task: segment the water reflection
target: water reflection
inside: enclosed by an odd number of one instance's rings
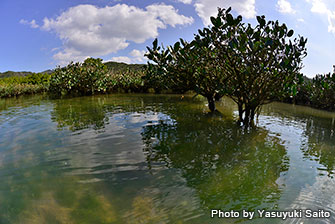
[[[305,159],[316,161],[321,165],[317,167],[319,175],[327,175],[333,178],[335,167],[335,114],[326,111],[322,111],[307,107],[282,104],[280,103],[274,103],[263,108],[262,115],[269,116],[276,119],[280,118],[280,123],[287,127],[295,126],[300,136],[296,136],[301,139],[301,144],[299,148],[302,150]],[[270,123],[280,126],[277,122],[270,121],[272,122]]]
[[[299,218],[286,220],[284,223],[335,223],[335,201],[333,189],[334,185],[334,164],[335,158],[334,149],[334,137],[333,135],[335,114],[326,111],[322,111],[307,107],[290,105],[278,103],[273,103],[264,107],[260,119],[260,124],[285,141],[284,145],[287,149],[290,160],[290,168],[285,178],[286,185],[279,203],[281,208],[286,209],[313,209],[314,211],[323,210],[329,211],[332,216],[328,219],[313,219]]]
[[[30,107],[33,105],[41,105],[42,102],[48,99],[49,98],[45,95],[37,94],[39,95],[25,96],[21,96],[10,98],[0,98],[0,113],[2,113],[12,109],[13,108],[23,108]]]
[[[234,121],[236,106],[225,100],[216,107],[223,113],[219,115],[208,114],[204,101],[188,97],[170,96],[130,95],[108,95],[57,100],[21,101],[8,101],[0,113],[0,223],[165,223],[231,223],[238,220],[213,220],[209,218],[209,209],[218,208],[226,210],[283,209],[326,208],[334,214],[333,174],[335,162],[332,114],[284,104],[273,104],[265,106],[259,119],[259,128],[248,131],[238,128]],[[256,223],[269,223],[264,219],[256,219]],[[287,220],[292,224],[299,220]],[[300,220],[307,224],[313,221]]]
[[[62,128],[66,127],[73,131],[81,130],[87,128],[100,129],[104,128],[106,123],[108,123],[108,118],[106,115],[107,109],[103,98],[93,97],[89,98],[78,98],[70,99],[56,100],[53,110],[51,113],[53,121],[58,123],[58,127]]]
[[[332,122],[327,118],[328,122],[321,119],[317,119],[310,119],[306,122],[306,126],[305,135],[309,138],[304,144],[302,148],[304,153],[305,157],[319,162],[323,167],[319,167],[320,175],[326,174],[332,177],[334,176],[335,162],[335,141],[334,130],[335,126],[333,117]]]
[[[158,124],[144,126],[142,134],[149,167],[154,168],[162,163],[168,167],[180,170],[187,182],[187,186],[194,188],[202,202],[201,203],[205,209],[219,208],[228,210],[234,209],[277,208],[276,201],[280,198],[281,190],[284,187],[279,178],[288,170],[289,162],[285,149],[278,138],[269,136],[267,131],[261,128],[247,132],[236,126],[235,122],[199,116],[194,123],[194,115],[192,120],[183,117],[182,121],[172,124],[162,122]]]
[[[54,100],[54,106],[51,115],[52,121],[57,122],[59,129],[68,129],[74,132],[85,129],[103,130],[108,123],[113,115],[132,115],[132,123],[146,123],[149,119],[143,119],[143,114],[147,115],[151,115],[160,113],[172,118],[179,116],[188,115],[190,110],[198,110],[198,114],[204,115],[204,106],[202,103],[202,99],[194,99],[190,96],[182,97],[174,95],[141,95],[139,94],[135,96],[131,95],[120,95],[116,94],[115,96],[108,95],[104,95],[88,97],[81,97],[66,99]]]

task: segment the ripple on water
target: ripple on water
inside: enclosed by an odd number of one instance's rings
[[[180,97],[170,98],[167,104],[164,97],[127,95],[121,96],[86,97],[51,101],[47,103],[12,107],[0,112],[0,175],[1,179],[0,192],[0,223],[6,218],[16,215],[12,211],[23,216],[31,211],[32,215],[20,223],[44,223],[46,215],[58,213],[61,217],[59,223],[70,223],[74,220],[83,224],[82,216],[101,223],[193,223],[232,223],[237,220],[210,220],[208,210],[214,208],[245,207],[259,207],[279,208],[284,210],[295,209],[324,209],[330,211],[332,215],[331,219],[319,220],[295,219],[286,220],[286,223],[334,223],[335,207],[334,180],[325,174],[332,175],[333,169],[332,149],[318,143],[325,142],[330,146],[334,143],[332,132],[328,132],[327,119],[320,121],[316,117],[298,114],[289,104],[275,108],[268,107],[259,118],[259,130],[256,135],[240,132],[223,118],[219,119],[204,115],[204,102],[185,101],[180,104]],[[315,158],[321,151],[310,147],[322,147],[325,157]],[[222,114],[233,117],[235,112],[229,109]],[[257,219],[256,223],[269,221]]]
[[[327,219],[323,218],[323,219],[300,218],[296,218],[288,220],[284,223],[304,223],[308,224],[319,223],[335,223],[335,196],[334,192],[335,180],[329,178],[325,176],[316,176],[316,182],[312,185],[308,185],[300,191],[300,193],[291,205],[289,209],[310,209],[314,211],[322,210],[327,211],[331,213],[331,217]]]

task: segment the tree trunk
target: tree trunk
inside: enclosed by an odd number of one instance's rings
[[[249,127],[250,115],[250,109],[247,105],[245,109],[245,114],[243,122],[243,124],[245,127]]]
[[[211,112],[214,112],[216,110],[215,106],[215,102],[213,96],[208,96],[207,98],[208,102],[208,106]]]
[[[216,102],[217,101],[221,101],[220,100],[222,97],[223,96],[219,94],[215,94],[214,98]]]
[[[243,104],[239,103],[238,105],[239,115],[239,122],[243,122]]]
[[[247,127],[251,127],[254,126],[254,121],[256,113],[256,111],[257,107],[254,107],[249,105],[242,102],[238,102],[237,105],[238,103],[239,121],[239,122],[243,124],[243,126]],[[243,105],[245,105],[244,107],[243,109]]]
[[[256,108],[250,108],[248,105],[245,110],[245,115],[243,121],[243,125],[246,127],[253,127],[254,125],[255,109]]]
[[[251,108],[251,112],[249,122],[249,126],[254,126],[254,121],[256,108]]]

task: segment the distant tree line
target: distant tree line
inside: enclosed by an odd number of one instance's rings
[[[312,79],[304,79],[304,81],[298,85],[297,94],[293,96],[287,97],[282,100],[284,102],[310,106],[320,109],[332,111],[335,111],[335,72],[322,75],[321,74],[317,75]]]
[[[11,97],[26,94],[32,94],[36,93],[47,92],[53,95],[87,95],[99,93],[116,92],[147,92],[149,87],[145,83],[144,76],[146,65],[142,64],[135,64],[129,65],[124,63],[112,62],[107,62],[103,63],[101,59],[88,58],[82,63],[79,62],[75,63],[71,62],[66,67],[60,67],[60,66],[53,70],[49,70],[45,73],[19,72],[10,72],[2,73],[2,75],[7,77],[0,78],[0,97]]]

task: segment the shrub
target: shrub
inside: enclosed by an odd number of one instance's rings
[[[103,64],[101,59],[88,58],[82,63],[75,63],[71,62],[68,66],[62,68],[60,67],[56,68],[54,73],[50,80],[50,92],[58,94],[72,94],[89,95],[93,94],[97,92],[106,92],[108,87],[107,82],[107,67]]]
[[[109,91],[119,91],[121,90],[127,92],[142,92],[146,91],[147,87],[147,86],[143,78],[145,76],[144,72],[140,71],[128,71],[130,70],[122,72],[121,71],[117,72],[112,72],[107,76],[108,88]]]
[[[318,75],[312,79],[311,97],[310,95],[311,105],[314,107],[327,110],[335,110],[335,73],[332,74],[328,73],[330,74],[322,75]]]

